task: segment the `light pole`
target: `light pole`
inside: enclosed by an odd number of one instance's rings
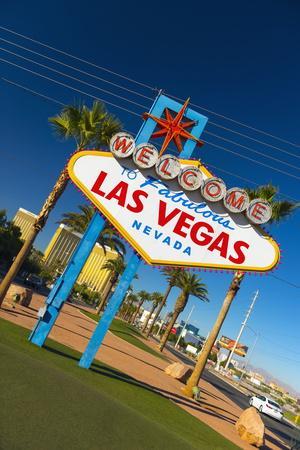
[[[244,329],[249,318],[257,298],[259,293],[258,289],[254,295],[252,302],[246,314],[244,321],[242,322],[240,330],[234,344],[232,349],[229,355],[227,362],[225,366],[225,370],[228,370],[229,365],[231,361],[233,355],[237,347],[238,343],[240,339]]]
[[[261,335],[251,328],[252,327],[247,326],[255,335],[255,340],[251,349],[248,356],[244,366],[244,368],[239,380],[238,384],[239,386],[246,372],[247,367],[249,363],[255,348],[258,340],[260,336]]]
[[[190,318],[192,314],[194,309],[194,305],[193,305],[191,310],[189,314],[181,331],[177,341],[175,345],[175,349],[177,349],[179,343],[184,331],[185,331],[187,325]]]

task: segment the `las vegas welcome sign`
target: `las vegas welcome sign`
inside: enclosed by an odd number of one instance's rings
[[[226,191],[226,187],[220,179],[213,177],[199,161],[180,160],[170,155],[159,156],[152,144],[144,144],[137,147],[117,145],[120,136],[111,142],[111,152],[105,152],[89,150],[75,153],[69,162],[68,167],[70,178],[141,256],[147,263],[155,265],[178,266],[263,272],[270,270],[278,263],[280,254],[279,249],[275,241],[262,230],[256,223],[266,222],[270,217],[269,205],[262,200],[246,201],[244,197],[234,196],[240,193],[238,189]]]

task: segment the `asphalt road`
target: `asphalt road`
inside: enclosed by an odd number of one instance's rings
[[[249,397],[244,394],[231,385],[209,371],[205,369],[203,376],[204,380],[210,383],[228,397],[240,407],[243,409],[249,408]],[[291,447],[296,439],[299,443],[297,449],[300,449],[300,431],[285,421],[280,422],[268,416],[261,414],[262,419],[266,427],[287,444]],[[191,360],[170,346],[167,348],[173,353],[184,363],[189,365],[194,364]]]

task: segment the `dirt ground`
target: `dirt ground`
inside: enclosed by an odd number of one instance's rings
[[[201,403],[199,404],[181,394],[182,383],[164,374],[164,370],[169,363],[138,348],[109,332],[106,336],[103,343],[95,358],[131,376],[141,383],[165,396],[182,408],[208,425],[241,448],[253,450],[253,447],[243,442],[237,434],[234,424],[243,410],[209,383],[201,380],[200,384],[201,392]],[[51,338],[78,351],[83,352],[96,325],[94,321],[82,314],[76,305],[65,304],[59,317],[50,335]],[[14,310],[9,304],[4,303],[0,312],[0,317],[27,328],[32,329],[37,319],[37,311],[43,305],[45,298],[35,293],[30,308],[17,306]],[[288,448],[276,435],[266,430],[266,449],[283,449]],[[176,357],[166,350],[165,355],[172,361],[176,361]],[[155,349],[155,342],[144,341]]]

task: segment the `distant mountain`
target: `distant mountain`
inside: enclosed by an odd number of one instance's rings
[[[264,377],[267,383],[272,382],[273,382],[287,391],[290,395],[295,396],[295,397],[300,399],[300,393],[291,386],[288,384],[276,378],[264,369],[255,367],[255,366],[250,365],[249,364],[247,369],[260,374]]]

